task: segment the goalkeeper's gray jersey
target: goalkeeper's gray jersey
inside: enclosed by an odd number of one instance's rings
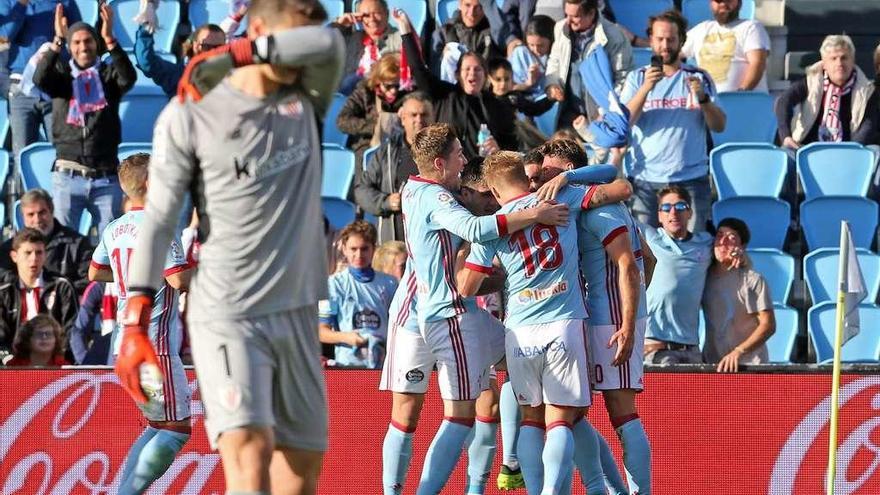
[[[159,287],[163,257],[155,253],[165,253],[185,192],[190,190],[199,213],[201,244],[198,268],[191,286],[189,309],[192,320],[231,319],[263,315],[315,304],[326,297],[327,267],[320,195],[322,171],[321,146],[313,104],[300,92],[288,92],[259,99],[234,89],[227,78],[197,103],[172,100],[160,115],[155,129],[146,215],[130,271],[131,287]]]

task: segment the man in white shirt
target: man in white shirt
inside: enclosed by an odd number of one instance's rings
[[[769,36],[761,23],[753,20],[739,19],[739,13],[743,0],[708,0],[714,19],[701,22],[687,32],[687,39],[682,50],[682,56],[686,58],[695,58],[697,66],[709,73],[716,84],[718,92],[749,90],[768,92],[766,76],[766,64],[770,46]]]

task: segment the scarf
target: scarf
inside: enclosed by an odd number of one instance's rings
[[[85,114],[101,110],[107,106],[99,71],[100,62],[86,69],[79,69],[72,59],[70,65],[73,78],[73,96],[69,103],[69,108],[66,123],[78,127],[83,127],[85,123]]]
[[[595,145],[604,148],[625,146],[630,130],[628,109],[621,104],[614,90],[611,67],[604,48],[599,44],[579,66],[578,71],[587,91],[602,111],[602,118],[590,123],[589,129],[593,136]]]
[[[363,43],[364,51],[357,68],[356,73],[359,77],[363,78],[369,73],[373,66],[380,59],[380,49],[374,40],[368,35],[364,34]],[[405,51],[400,51],[400,68],[399,75],[400,89],[405,91],[410,90],[414,87],[414,80],[407,59]]]
[[[350,267],[349,266],[349,270],[352,276],[359,282],[364,283],[368,283],[372,281],[375,276],[375,272],[373,268],[368,266],[368,267],[361,269]]]
[[[823,76],[823,101],[824,113],[819,130],[819,141],[826,142],[843,142],[843,131],[840,119],[840,107],[842,98],[851,93],[856,81],[856,72],[854,69],[851,76],[843,86],[838,86],[832,83],[826,72]]]

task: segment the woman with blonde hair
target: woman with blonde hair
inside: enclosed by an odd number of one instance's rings
[[[404,242],[400,241],[387,241],[380,246],[376,251],[373,258],[373,266],[379,271],[390,275],[399,281],[402,278],[406,263],[406,246]]]

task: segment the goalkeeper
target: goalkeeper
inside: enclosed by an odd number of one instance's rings
[[[194,361],[206,415],[205,422],[209,440],[220,451],[228,493],[268,494],[271,486],[273,493],[314,494],[327,442],[327,408],[317,333],[317,301],[327,297],[327,279],[320,196],[322,169],[318,125],[339,82],[344,55],[341,36],[333,29],[320,27],[327,15],[318,0],[254,0],[250,5],[247,38],[194,57],[180,82],[179,95],[164,110],[156,124],[147,203],[130,269],[129,300],[139,299],[123,317],[123,341],[115,369],[123,385],[136,400],[145,400],[138,376],[141,366],[155,364],[156,356],[145,335],[154,290],[161,285],[162,265],[184,191],[190,191],[200,216],[200,264],[191,284],[188,319]]]

